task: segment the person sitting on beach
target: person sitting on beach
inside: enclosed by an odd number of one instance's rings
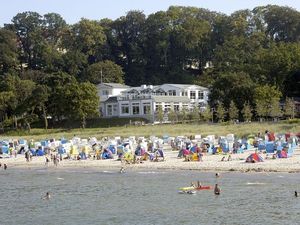
[[[219,175],[221,174],[217,173],[215,174],[216,178],[219,178],[221,176]]]
[[[231,161],[232,160],[231,155],[229,155],[227,161]]]
[[[219,184],[215,184],[214,193],[216,195],[220,195],[221,190],[219,186],[217,185]]]
[[[225,161],[225,156],[223,156],[221,160],[221,161]]]

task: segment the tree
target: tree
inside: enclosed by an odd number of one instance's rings
[[[88,82],[84,82],[79,84],[80,92],[79,96],[78,109],[77,113],[82,122],[82,127],[85,128],[86,124],[86,119],[91,117],[98,116],[99,116],[99,99],[96,87],[92,84]]]
[[[211,106],[207,106],[204,110],[204,111],[201,112],[201,115],[204,121],[208,122],[210,121],[214,122],[212,121],[213,115],[213,113],[210,107]]]
[[[108,60],[106,60],[101,62],[95,63],[89,66],[85,74],[85,80],[95,84],[99,84],[100,82],[113,83],[124,83],[123,76],[124,74],[121,67],[113,62]]]
[[[278,101],[274,101],[276,100],[272,101],[271,105],[271,109],[269,113],[269,116],[275,120],[277,121],[280,116],[281,118],[282,114],[281,108],[280,106],[280,102]]]
[[[42,24],[43,20],[42,16],[36,12],[32,12],[28,11],[29,12],[18,13],[12,20],[12,24],[6,26],[16,33],[20,42],[19,48],[20,55],[20,59],[21,67],[27,66],[31,69],[36,69],[41,68],[41,56],[46,45],[46,39],[42,36],[43,32]]]
[[[219,102],[217,106],[216,112],[217,116],[219,122],[223,122],[224,121],[225,111],[225,110],[222,103]]]
[[[35,89],[33,90],[32,95],[28,100],[28,108],[31,109],[31,114],[30,112],[31,117],[36,114],[40,116],[40,118],[43,118],[44,120],[44,124],[46,131],[48,128],[47,109],[47,105],[48,98],[50,94],[49,92],[49,88],[45,85],[37,85]]]
[[[89,63],[95,63],[97,60],[96,56],[103,46],[105,44],[106,38],[103,28],[98,21],[91,20],[85,19],[81,19],[80,21],[72,26],[69,32],[65,34],[64,39],[64,45],[68,51],[79,51],[87,57]]]
[[[159,104],[158,109],[156,113],[156,118],[161,124],[163,122],[164,114],[163,109],[162,111],[162,106],[160,105]]]
[[[231,101],[235,102],[238,108],[242,108],[245,101],[253,102],[253,98],[255,85],[251,79],[249,75],[243,72],[237,73],[223,73],[218,76],[213,84],[210,96],[210,101],[215,105],[217,101],[222,101],[227,109]]]
[[[116,63],[122,66],[124,70],[125,74],[125,83],[131,85],[138,85],[144,82],[145,78],[145,67],[146,61],[145,61],[143,48],[145,38],[145,34],[144,30],[145,22],[146,17],[144,13],[140,11],[129,11],[126,15],[119,18],[112,23],[113,43],[114,55],[116,59]]]
[[[177,114],[174,109],[171,109],[168,114],[168,118],[170,122],[171,121],[173,123],[177,121],[178,119]]]
[[[237,120],[239,116],[239,111],[234,102],[232,101],[231,100],[230,105],[228,109],[228,119],[231,121]]]
[[[249,102],[245,102],[242,110],[242,114],[243,116],[244,122],[248,122],[251,121],[252,115],[252,110],[250,105]]]
[[[3,28],[1,29],[0,30],[0,74],[2,74],[6,73],[10,70],[16,68],[18,62],[17,45],[17,38],[15,34],[11,31],[10,31]]]
[[[259,86],[255,88],[254,100],[256,105],[256,112],[259,117],[269,117],[267,116],[274,117],[278,117],[279,113],[278,107],[279,105],[279,100],[281,96],[281,92],[275,87],[273,86],[265,85],[263,86]]]
[[[179,117],[180,119],[183,123],[187,120],[189,111],[188,112],[188,108],[185,106],[183,106],[179,114]]]
[[[284,115],[289,118],[292,119],[294,118],[295,110],[295,105],[293,99],[289,98],[286,98],[284,106]]]

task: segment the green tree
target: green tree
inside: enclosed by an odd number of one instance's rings
[[[178,119],[177,114],[174,109],[171,109],[168,114],[168,118],[170,122],[171,121],[173,123],[177,121]]]
[[[219,102],[217,106],[216,112],[217,116],[219,122],[223,122],[224,120],[225,114],[225,110],[223,104]]]
[[[277,121],[280,116],[281,118],[282,114],[281,108],[280,106],[280,102],[278,101],[274,101],[276,100],[272,101],[271,105],[271,109],[269,113],[269,116],[275,120]]]
[[[243,72],[237,73],[226,73],[222,74],[217,78],[213,84],[210,96],[210,100],[214,106],[216,102],[221,101],[223,102],[225,107],[228,108],[231,101],[235,101],[237,108],[242,108],[245,101],[253,102],[253,98],[255,85],[251,79],[249,75]]]
[[[191,120],[195,120],[198,121],[200,118],[200,111],[198,106],[196,104],[191,111],[190,114],[190,115]]]
[[[17,38],[15,34],[11,31],[10,31],[3,28],[1,29],[0,30],[0,74],[6,73],[10,70],[16,68],[18,62],[17,45]]]
[[[85,19],[81,19],[80,21],[72,26],[69,32],[65,34],[63,42],[67,50],[75,51],[79,51],[87,57],[89,63],[96,63],[96,56],[103,46],[105,44],[106,38],[103,28],[98,21],[91,20]]]
[[[213,113],[210,107],[211,106],[207,106],[201,113],[201,115],[204,121],[208,122],[210,121],[214,122],[212,121],[213,115]]]
[[[80,92],[79,96],[78,109],[77,113],[82,122],[82,127],[85,128],[86,124],[86,120],[87,118],[96,117],[94,116],[99,117],[99,99],[96,87],[92,84],[88,82],[84,82],[79,84]]]
[[[230,105],[228,109],[228,119],[231,121],[237,120],[239,117],[239,111],[234,102],[232,101],[231,100]]]
[[[163,122],[164,114],[163,109],[162,111],[162,106],[160,105],[159,104],[158,109],[156,113],[156,120],[158,120],[161,124]]]
[[[116,59],[116,63],[120,65],[124,69],[125,75],[125,83],[131,85],[137,85],[144,82],[145,78],[145,66],[146,62],[144,56],[143,47],[145,38],[145,34],[144,29],[146,17],[144,13],[140,11],[129,11],[126,15],[119,18],[113,22],[112,27],[113,36],[114,38],[112,44],[113,44],[112,48],[114,49],[114,55]]]
[[[277,104],[279,107],[279,101],[281,96],[281,92],[275,87],[273,86],[265,85],[263,86],[259,86],[255,89],[254,100],[256,104],[256,112],[259,117],[278,117],[279,112],[278,109]]]
[[[185,106],[184,105],[179,113],[179,118],[183,123],[188,119],[188,115],[189,111],[187,107]]]
[[[97,84],[101,82],[112,83],[124,83],[123,76],[124,74],[121,67],[113,62],[108,60],[106,60],[102,62],[95,63],[89,66],[85,74],[85,79],[92,83]]]
[[[295,105],[293,99],[289,98],[286,98],[284,106],[284,115],[289,118],[293,118],[292,119],[294,118],[295,110]]]
[[[247,102],[245,102],[242,110],[242,114],[243,116],[244,122],[247,122],[251,121],[252,116],[253,116],[251,107],[249,103]]]

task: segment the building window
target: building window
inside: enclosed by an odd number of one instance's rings
[[[122,104],[121,107],[121,114],[129,114],[129,105],[127,104]]]
[[[176,90],[169,90],[168,93],[169,96],[176,96]]]
[[[146,114],[144,115],[149,114],[151,113],[151,108],[150,103],[145,103],[147,104],[143,104],[143,114]]]
[[[202,91],[198,91],[198,99],[202,99],[203,101],[204,97],[204,93]]]
[[[165,112],[169,112],[171,108],[170,104],[165,104],[164,111]]]
[[[136,115],[140,113],[139,110],[140,106],[139,108],[139,103],[132,103],[132,111],[133,115]]]
[[[158,111],[161,106],[162,108],[162,104],[161,103],[157,103],[159,104],[156,104],[155,108],[156,112]]]
[[[190,91],[190,99],[196,99],[196,92],[194,91]]]
[[[177,112],[179,111],[179,103],[174,103],[174,111]]]
[[[108,116],[112,116],[112,105],[107,105],[107,114]]]
[[[181,96],[187,96],[187,92],[186,91],[182,91],[184,92],[181,92]]]
[[[109,91],[107,90],[102,90],[102,95],[109,95]]]
[[[113,105],[113,115],[117,115],[118,114],[117,111],[117,105],[115,105],[117,104]]]

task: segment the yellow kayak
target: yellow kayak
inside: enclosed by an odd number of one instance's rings
[[[187,187],[183,187],[179,188],[179,190],[186,191],[193,190],[196,188],[194,187],[191,186]]]

